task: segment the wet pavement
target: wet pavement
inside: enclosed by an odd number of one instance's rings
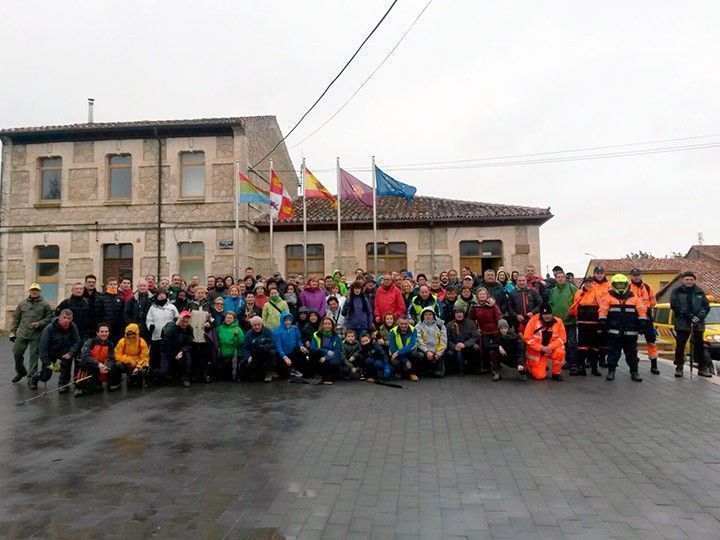
[[[12,367],[7,341],[3,338],[0,349],[4,361],[0,389],[0,487],[0,536],[14,538],[251,538],[720,538],[720,387],[697,378],[675,380],[667,363],[660,376],[651,376],[646,362],[641,365],[646,382],[633,384],[622,366],[614,384],[595,378],[566,378],[566,382],[492,382],[486,377],[427,380],[396,389],[361,383],[337,384],[331,387],[276,383],[270,385],[219,383],[182,388],[147,389],[77,398],[54,394],[20,407],[15,403],[34,394],[25,384],[11,385]]]

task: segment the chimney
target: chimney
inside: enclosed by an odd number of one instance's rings
[[[92,124],[94,121],[94,103],[95,99],[93,98],[88,98],[88,123]]]

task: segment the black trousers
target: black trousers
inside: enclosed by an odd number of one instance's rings
[[[685,360],[685,350],[687,343],[691,335],[691,330],[675,330],[676,334],[676,343],[674,364],[679,367],[683,367]],[[694,330],[692,333],[693,346],[690,352],[695,363],[699,369],[705,366],[705,361],[703,345],[704,331],[698,330]]]
[[[264,379],[267,373],[271,371],[275,371],[277,362],[277,354],[275,350],[267,348],[258,348],[252,352],[249,359],[245,360],[239,360],[239,370],[238,368],[239,377],[243,380],[260,380]]]
[[[181,376],[183,380],[190,380],[192,372],[192,355],[189,349],[182,352],[182,355],[180,359],[176,359],[175,355],[163,354],[161,356],[161,362],[160,369],[158,373],[160,377],[165,378],[172,374],[177,373]]]
[[[622,352],[624,352],[626,361],[631,373],[638,371],[637,341],[638,335],[622,336],[608,334],[608,346],[607,359],[608,369],[616,369]]]

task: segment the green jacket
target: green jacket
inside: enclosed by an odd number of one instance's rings
[[[217,327],[216,331],[218,339],[218,353],[220,357],[234,357],[237,353],[238,357],[242,355],[242,347],[244,340],[244,333],[235,320],[232,324],[228,325],[224,323]],[[235,334],[235,329],[237,329],[237,334]]]
[[[269,298],[263,307],[262,312],[262,318],[265,326],[272,330],[280,326],[281,323],[280,314],[285,311],[289,312],[288,303],[281,299],[275,299]]]
[[[12,322],[10,332],[16,334],[17,339],[39,339],[41,335],[43,328],[52,321],[54,314],[53,310],[49,304],[41,296],[37,299],[33,300],[28,297],[19,303],[12,317]],[[40,322],[39,328],[32,328],[31,324],[35,322]]]
[[[549,297],[549,303],[551,307],[553,315],[560,318],[565,325],[573,325],[578,323],[576,317],[570,316],[568,312],[574,301],[574,295],[578,288],[574,285],[567,282],[561,285],[557,284],[550,290]]]

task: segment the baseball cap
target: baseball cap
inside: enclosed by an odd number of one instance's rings
[[[191,316],[191,315],[190,311],[186,310],[180,311],[179,318],[190,318]]]
[[[594,268],[594,271],[595,273],[600,272],[604,272],[604,268],[602,266],[598,265],[597,264]]]
[[[631,275],[641,275],[642,273],[642,272],[639,268],[635,267],[637,268],[633,268],[630,272]]]
[[[41,286],[37,283],[32,283],[29,288],[28,290],[32,290],[35,289],[40,291],[42,290]]]

